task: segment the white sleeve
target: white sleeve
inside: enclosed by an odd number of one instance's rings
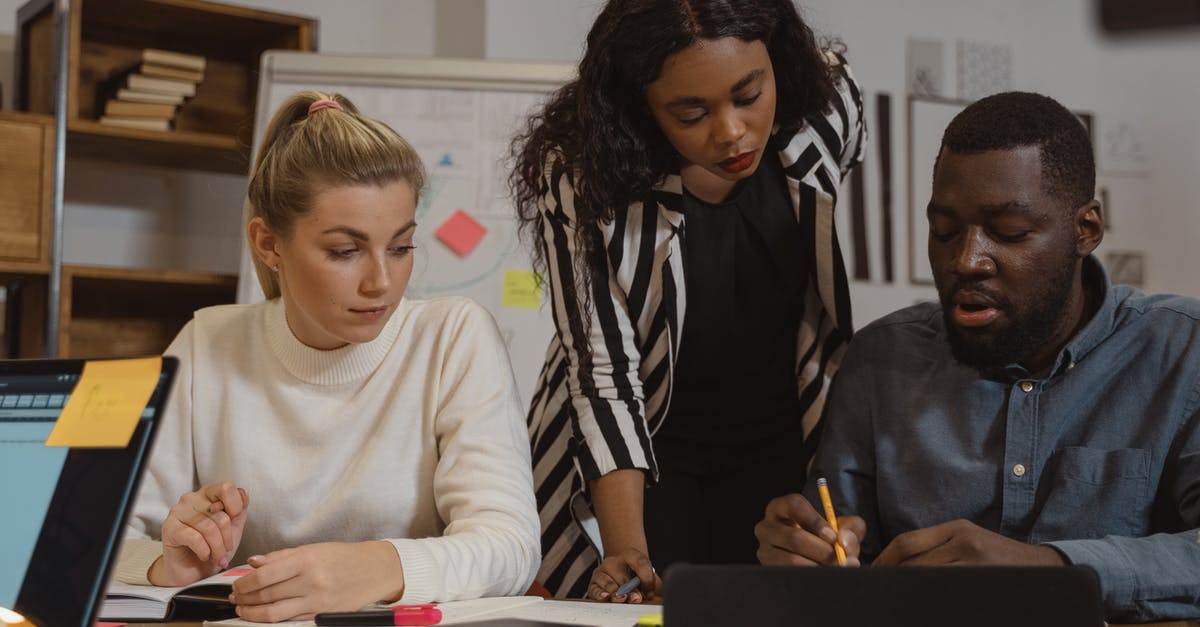
[[[179,363],[171,393],[161,415],[148,466],[143,476],[132,514],[127,522],[125,535],[115,567],[114,579],[125,583],[149,585],[146,575],[150,566],[162,554],[161,526],[169,510],[183,494],[196,489],[192,437],[192,385],[194,324],[193,320],[185,326],[164,353],[179,358]]]
[[[466,300],[442,329],[450,335],[440,372],[428,379],[436,382],[437,412],[434,425],[439,457],[433,479],[437,511],[446,526],[442,537],[415,539],[391,539],[401,559],[406,584],[401,603],[416,603],[523,594],[532,582],[540,562],[539,522],[534,497],[529,441],[507,350],[489,312]]]

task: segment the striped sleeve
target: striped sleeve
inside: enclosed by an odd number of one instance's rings
[[[641,358],[626,296],[617,281],[600,228],[585,236],[595,237],[592,249],[601,252],[605,260],[588,283],[589,294],[582,293],[585,283],[576,274],[574,260],[578,252],[578,234],[574,221],[574,187],[571,174],[557,162],[546,169],[546,186],[542,204],[542,225],[550,300],[557,333],[566,352],[568,387],[574,443],[572,450],[577,467],[586,482],[618,469],[639,468],[654,471],[648,431],[645,422],[643,387],[638,372]]]
[[[841,150],[838,159],[841,177],[845,177],[849,170],[860,163],[864,157],[867,138],[867,131],[864,120],[862,94],[849,65],[841,55],[833,52],[827,52],[836,78],[835,85],[836,93],[832,101],[833,108],[830,117],[837,117]]]

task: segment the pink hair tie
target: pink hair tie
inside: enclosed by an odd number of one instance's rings
[[[331,108],[344,111],[343,105],[331,99],[322,99],[313,102],[308,109],[307,115],[311,116],[315,112],[324,109]]]

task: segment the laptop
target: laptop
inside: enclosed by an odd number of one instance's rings
[[[1087,567],[768,567],[749,565],[674,565],[669,569],[664,584],[664,625],[695,627],[725,627],[729,625],[752,625],[756,627],[848,625],[896,625],[996,627],[1018,625],[1025,627],[1103,627],[1098,577]]]
[[[137,494],[138,485],[177,366],[177,359],[163,356],[159,380],[126,448],[65,448],[44,445],[83,370],[84,360],[34,360],[0,361],[0,556],[0,606],[15,610],[36,625],[91,626],[122,534],[123,524]]]

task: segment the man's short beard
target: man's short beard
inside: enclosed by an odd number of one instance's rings
[[[998,374],[1008,365],[1019,364],[1033,355],[1052,339],[1059,328],[1071,295],[1077,259],[1070,254],[1050,277],[1042,294],[1034,300],[1035,306],[1023,315],[1015,312],[1009,300],[999,305],[1012,322],[1008,328],[993,336],[977,336],[954,326],[952,318],[954,302],[942,302],[943,315],[952,354],[958,362],[985,373]],[[949,294],[951,295],[960,288],[956,286]]]

